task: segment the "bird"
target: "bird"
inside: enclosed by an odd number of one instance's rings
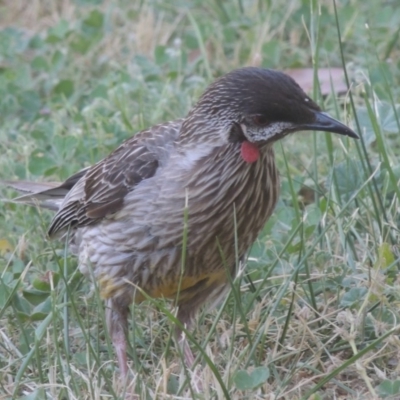
[[[124,376],[128,374],[127,338],[129,306],[134,302],[139,303],[149,297],[172,299],[177,309],[176,319],[181,323],[176,329],[177,342],[182,346],[185,365],[193,366],[194,357],[182,328],[190,328],[200,307],[206,304],[217,304],[229,291],[231,279],[237,275],[239,263],[244,263],[249,250],[273,212],[280,192],[280,180],[274,156],[273,144],[290,134],[301,131],[324,131],[355,138],[359,137],[352,129],[325,113],[301,88],[292,78],[280,71],[255,67],[243,67],[227,73],[214,81],[205,91],[186,117],[150,127],[129,138],[101,161],[76,173],[60,184],[8,181],[4,183],[26,194],[14,200],[56,211],[48,231],[49,238],[68,238],[70,251],[77,256],[80,272],[96,281],[106,308],[106,322],[117,358],[120,373]]]

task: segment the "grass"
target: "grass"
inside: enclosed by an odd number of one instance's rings
[[[228,70],[250,64],[273,68],[336,67],[345,68],[349,92],[322,96],[316,79],[312,96],[332,114],[349,123],[362,136],[359,142],[322,133],[300,133],[276,145],[283,192],[275,212],[251,250],[245,274],[235,280],[231,294],[218,309],[200,314],[197,328],[189,337],[200,355],[198,367],[205,393],[194,394],[171,336],[174,318],[168,303],[157,299],[132,307],[130,361],[136,375],[126,388],[119,382],[115,359],[104,324],[104,308],[95,288],[76,271],[77,260],[69,256],[64,243],[45,241],[51,213],[0,201],[0,398],[49,399],[75,399],[123,398],[134,391],[140,399],[224,398],[237,399],[331,399],[400,398],[399,308],[400,302],[399,258],[400,92],[399,11],[395,1],[288,1],[283,8],[278,0],[162,2],[158,1],[92,0],[24,2],[4,0],[0,9],[0,178],[59,181],[104,157],[127,137],[152,124],[184,116],[210,81]],[[11,198],[14,192],[3,189],[3,198]]]

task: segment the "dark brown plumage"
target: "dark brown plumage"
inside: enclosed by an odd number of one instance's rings
[[[49,236],[63,236],[70,228],[70,248],[79,258],[80,270],[87,275],[92,270],[107,304],[107,323],[117,354],[121,372],[126,376],[127,370],[125,332],[127,328],[128,309],[132,301],[141,302],[145,297],[143,292],[153,297],[174,298],[179,309],[177,318],[184,324],[189,325],[199,307],[206,302],[216,303],[229,287],[227,274],[235,275],[238,259],[244,260],[247,252],[273,211],[279,194],[279,177],[274,160],[273,143],[290,133],[302,130],[319,130],[357,137],[352,130],[322,112],[292,79],[281,72],[250,67],[233,71],[214,82],[205,92],[186,118],[158,125],[141,132],[126,141],[105,159],[73,176],[59,186],[21,197],[22,201],[33,202],[37,199],[45,206],[58,210],[49,229]],[[188,345],[184,342],[186,359],[189,364],[194,360]],[[37,191],[26,184],[11,183],[16,188]],[[186,247],[182,249],[184,236],[188,237]],[[182,251],[185,250],[185,262],[182,266]]]

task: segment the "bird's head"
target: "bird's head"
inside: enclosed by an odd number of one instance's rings
[[[282,72],[266,69],[251,67],[245,67],[231,72],[223,76],[210,85],[189,115],[200,114],[217,127],[221,140],[245,142],[255,149],[276,141],[293,132],[311,130],[331,132],[351,137],[358,138],[357,134],[345,125],[321,111],[320,107],[310,98],[292,78]]]

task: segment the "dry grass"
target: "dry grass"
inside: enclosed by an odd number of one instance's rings
[[[367,172],[357,164],[361,175],[350,194],[346,192],[346,168],[341,176],[339,167],[366,160],[360,146],[315,135],[288,138],[277,150],[283,185],[282,201],[252,253],[248,268],[257,291],[241,276],[232,288],[240,293],[240,303],[232,293],[221,308],[201,315],[194,338],[203,351],[196,370],[204,390],[196,395],[171,338],[173,328],[168,303],[159,300],[133,307],[130,333],[132,378],[126,386],[121,381],[103,324],[105,313],[95,290],[76,273],[76,260],[64,255],[63,243],[48,244],[44,239],[50,215],[7,203],[0,206],[0,290],[0,324],[0,398],[49,398],[90,399],[121,398],[156,399],[226,398],[219,376],[231,399],[301,399],[332,371],[334,375],[311,397],[315,399],[376,399],[383,396],[378,386],[382,381],[398,379],[400,367],[398,328],[400,281],[395,270],[397,258],[399,203],[389,172],[378,164],[385,157],[376,137],[367,148],[373,172]],[[310,24],[295,15],[307,12],[297,1],[290,1],[282,12],[282,2],[272,1],[269,9],[259,1],[227,3],[221,2],[192,3],[187,9],[153,1],[138,2],[107,0],[98,5],[84,6],[74,1],[3,0],[0,4],[0,30],[15,26],[29,38],[45,37],[65,19],[70,32],[54,44],[45,41],[40,50],[31,47],[9,58],[0,56],[0,67],[18,70],[27,63],[31,66],[40,55],[50,66],[46,71],[32,68],[29,90],[39,93],[45,106],[35,118],[22,120],[22,110],[8,111],[0,127],[0,139],[5,156],[0,162],[1,177],[32,177],[40,168],[31,161],[43,158],[43,146],[57,161],[57,170],[42,169],[48,180],[57,180],[102,157],[125,137],[147,124],[182,116],[211,77],[244,64],[287,67],[311,65],[312,51],[328,65],[338,59],[338,42],[324,22],[318,27],[318,10],[324,18],[333,13],[331,1],[320,1]],[[358,27],[362,4],[353,5],[340,15],[346,37],[345,54],[355,71],[367,71],[373,61],[353,48],[366,37]],[[104,15],[104,26],[87,51],[72,51],[71,44],[83,35],[82,24],[93,9]],[[34,280],[48,281],[50,288],[43,297],[49,302],[44,314],[35,322],[33,306],[23,314],[25,294],[34,287]],[[257,367],[268,367],[269,378],[250,390],[239,390],[235,378],[238,370],[250,373]],[[375,86],[362,83],[372,93],[365,98],[357,88],[357,112],[370,100],[379,125],[380,81]],[[400,150],[390,135],[382,137],[385,153],[395,171]],[[330,96],[319,101],[344,120],[343,101]],[[63,79],[74,83],[72,97],[55,96],[56,86]],[[318,191],[318,199],[303,207],[297,195],[304,188]],[[376,46],[388,49],[395,34],[389,29],[381,34],[388,41]],[[377,200],[383,200],[387,220],[376,209]],[[57,145],[64,137],[73,137],[74,143]],[[171,54],[178,54],[179,67],[171,62]],[[373,176],[380,179],[379,191],[373,185]],[[60,280],[52,282],[50,269]],[[392,81],[399,84],[399,75],[393,74]],[[168,55],[156,56],[161,47]],[[22,88],[16,98],[26,94]],[[394,99],[400,93],[393,88]],[[332,181],[334,172],[339,182]]]

